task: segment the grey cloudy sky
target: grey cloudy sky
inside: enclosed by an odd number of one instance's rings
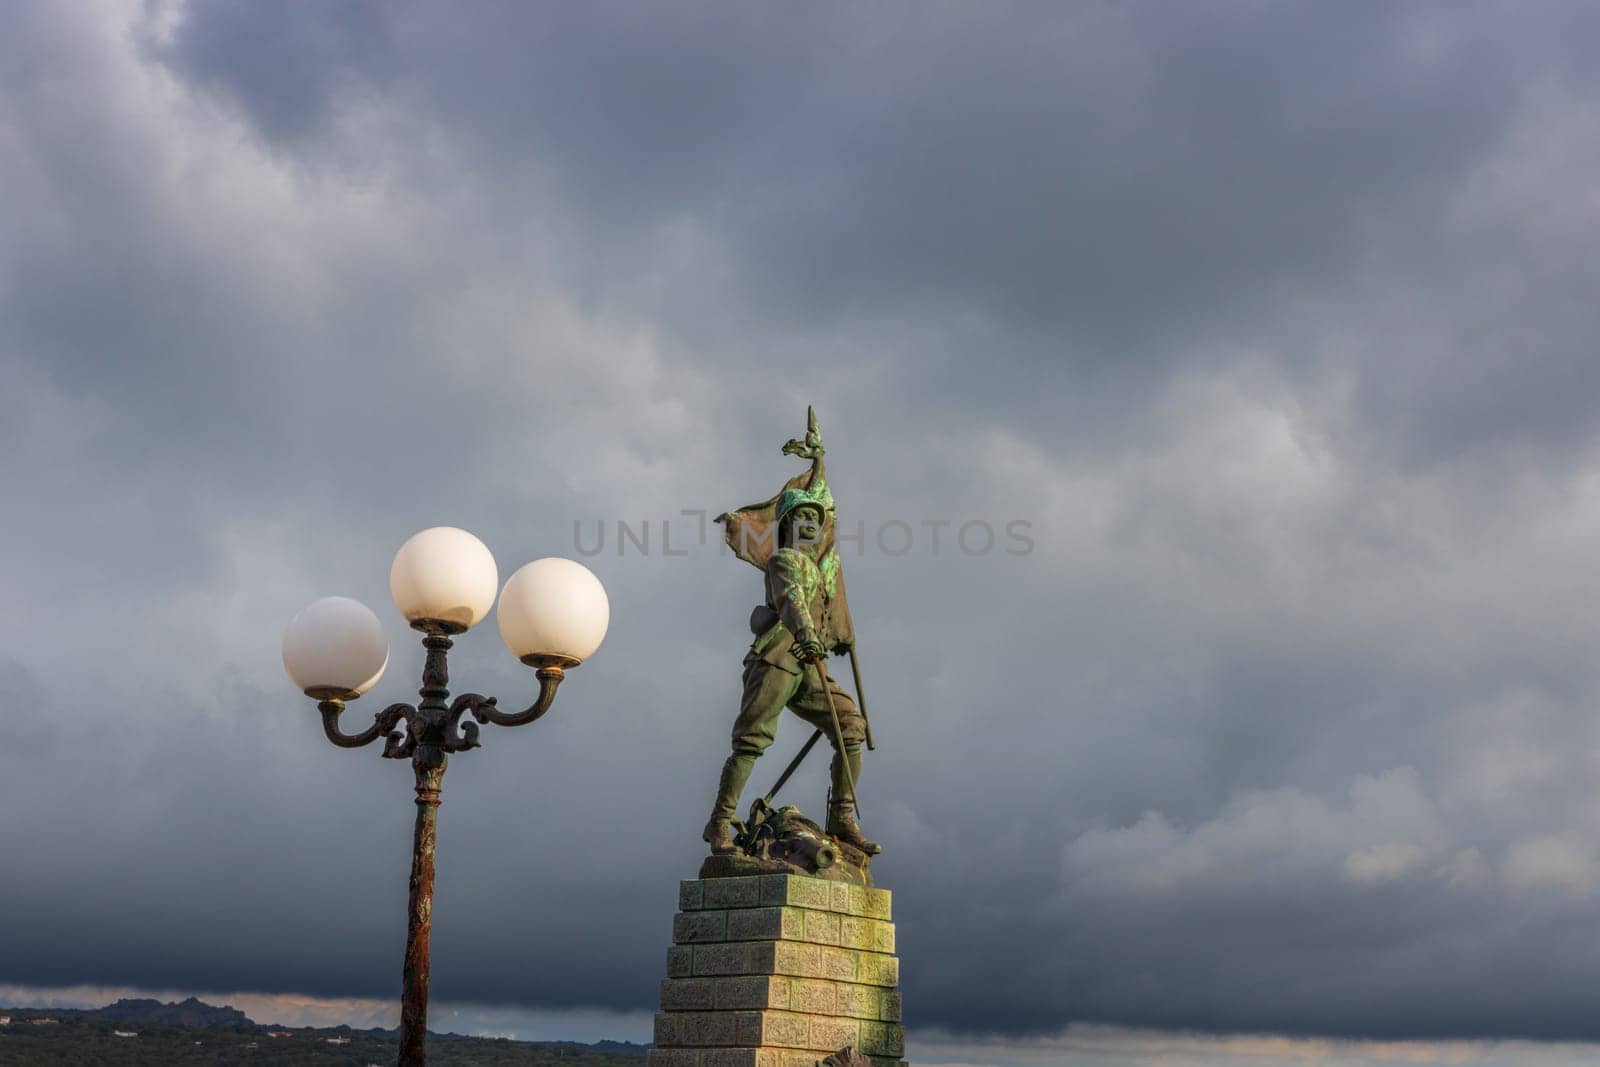
[[[527,1011],[648,1012],[734,709],[755,573],[696,541],[694,517],[770,494],[796,467],[776,451],[817,404],[842,514],[866,522],[866,545],[846,559],[876,734],[862,800],[897,907],[910,1023],[952,1041],[1052,1042],[1091,1027],[1362,1039],[1600,1040],[1590,991],[1600,985],[1600,620],[1600,358],[1600,71],[1590,59],[1600,12],[1585,4],[612,5],[112,3],[11,5],[0,41],[0,497],[6,725],[0,980],[31,989],[91,985],[383,1000],[394,992],[410,827],[410,776],[397,764],[329,747],[277,661],[282,624],[315,595],[356,595],[385,617],[395,652],[373,704],[407,697],[421,658],[387,601],[389,555],[415,529],[447,523],[476,531],[508,572],[536,555],[574,555],[574,521],[611,534],[590,564],[612,596],[611,635],[537,728],[494,732],[446,778],[434,947],[437,998]],[[456,684],[516,701],[533,687],[489,627],[457,642]],[[1032,552],[961,552],[957,526],[1028,522]],[[616,521],[652,527],[651,552],[617,552]],[[873,534],[898,521],[914,531],[909,552],[886,553]],[[793,795],[816,806],[823,787],[819,762]],[[805,734],[786,725],[763,782]],[[687,556],[660,552],[663,521]]]

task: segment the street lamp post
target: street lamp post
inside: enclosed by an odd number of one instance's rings
[[[415,777],[416,804],[398,1058],[400,1067],[424,1065],[437,808],[448,754],[479,748],[479,724],[518,726],[536,721],[548,710],[566,673],[598,649],[610,619],[604,587],[585,566],[555,557],[536,560],[515,572],[500,592],[497,616],[502,638],[514,655],[536,672],[540,687],[536,701],[520,713],[501,712],[495,698],[466,692],[449,701],[447,654],[455,637],[480,622],[494,604],[498,575],[491,553],[472,533],[438,526],[414,535],[396,554],[390,577],[391,594],[412,628],[421,632],[425,654],[418,704],[393,703],[375,715],[372,725],[357,733],[345,733],[339,722],[347,704],[374,687],[388,663],[388,643],[376,614],[357,601],[335,596],[316,601],[297,614],[284,632],[284,665],[294,683],[318,705],[327,739],[341,747],[361,747],[384,738],[384,758],[411,759]]]

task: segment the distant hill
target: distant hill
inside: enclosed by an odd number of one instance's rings
[[[644,1056],[652,1046],[625,1041],[602,1040],[588,1045],[576,1046],[591,1049],[597,1052],[606,1053],[617,1053],[629,1056]]]
[[[399,1045],[396,1030],[262,1026],[232,1007],[215,1007],[193,998],[169,1005],[150,999],[125,999],[101,1009],[2,1009],[7,1024],[0,1025],[0,1067],[82,1067],[86,1064],[114,1064],[118,1067],[203,1067],[246,1062],[257,1067],[303,1067],[308,1064],[345,1067],[394,1062]],[[567,1042],[527,1042],[429,1033],[429,1067],[642,1067],[647,1046],[607,1040],[590,1045]]]
[[[110,1005],[84,1014],[89,1016],[121,1022],[188,1027],[253,1026],[253,1021],[242,1012],[229,1006],[216,1007],[191,997],[181,1002],[163,1003],[153,999],[121,999]]]

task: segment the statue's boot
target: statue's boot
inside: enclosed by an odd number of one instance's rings
[[[831,787],[826,832],[842,841],[870,855],[879,854],[882,850],[880,845],[867,839],[854,818],[854,794],[851,789],[851,782],[860,783],[861,751],[859,744],[847,744],[843,755],[835,753],[831,767]],[[848,758],[851,773],[848,779],[844,773],[844,758]]]
[[[713,854],[733,853],[736,848],[731,824],[741,794],[754,768],[756,756],[734,752],[725,762],[721,772],[718,790],[711,816],[703,831],[703,839],[709,844]]]

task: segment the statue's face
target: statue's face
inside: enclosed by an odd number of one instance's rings
[[[823,534],[823,520],[820,511],[809,507],[799,507],[794,510],[786,520],[789,524],[789,545],[815,558],[820,554]]]

